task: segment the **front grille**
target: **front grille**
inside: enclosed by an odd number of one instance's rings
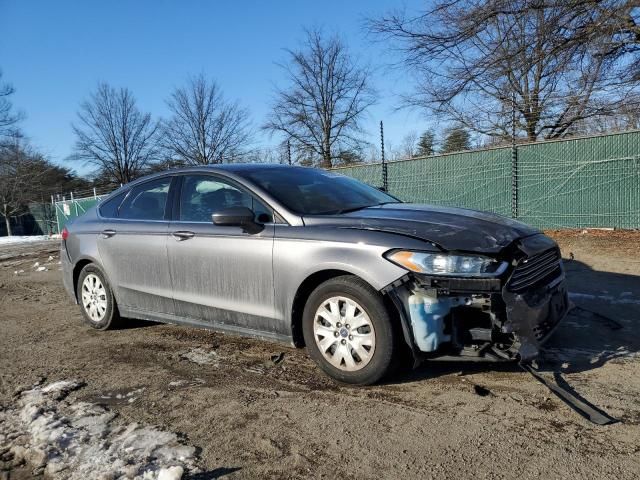
[[[521,292],[533,287],[539,286],[550,283],[554,279],[561,275],[561,271],[560,262],[561,260],[558,249],[555,248],[525,259],[519,263],[509,281],[508,288],[514,292]]]

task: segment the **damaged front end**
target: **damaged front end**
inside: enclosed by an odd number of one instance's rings
[[[384,289],[398,310],[401,318],[405,339],[412,349],[415,359],[447,356],[466,357],[472,359],[529,361],[537,357],[540,348],[567,312],[569,307],[560,253],[556,244],[545,235],[535,235],[518,241],[502,253],[500,260],[505,267],[495,275],[485,278],[460,278],[411,272]]]

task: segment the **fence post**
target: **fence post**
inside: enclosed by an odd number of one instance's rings
[[[512,134],[511,157],[511,206],[512,218],[518,218],[518,155],[516,141],[516,120],[515,97],[515,92],[512,95]]]
[[[58,193],[58,199],[54,204],[55,213],[56,219],[56,229],[58,234],[62,233],[61,230],[60,225],[59,212],[58,214],[59,206],[59,199],[60,195]]]
[[[51,198],[51,208],[53,209],[52,214],[55,213],[56,215],[56,230],[58,230],[57,223],[57,213],[54,196],[52,193]],[[49,222],[51,227],[50,229],[52,234],[54,233],[53,222],[53,218],[50,218]],[[61,233],[58,231],[54,232],[57,233]]]
[[[388,193],[388,173],[387,164],[385,160],[384,143],[383,121],[380,121],[380,127],[381,149],[382,173],[383,190]]]
[[[70,194],[71,199],[71,203],[74,205],[75,209],[76,217],[78,216],[78,207],[77,202],[74,201],[74,196],[72,191]]]

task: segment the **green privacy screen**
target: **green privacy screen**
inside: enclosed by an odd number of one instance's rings
[[[100,196],[87,198],[55,202],[55,209],[57,232],[61,232],[67,222],[83,214],[98,203],[101,197]]]
[[[388,163],[388,188],[390,193],[405,201],[472,208],[510,216],[515,209],[520,220],[541,228],[613,227],[618,228],[640,228],[640,131],[521,145],[516,148],[516,168],[512,170],[512,149],[508,147],[434,156]],[[383,184],[382,167],[381,163],[334,169],[340,173],[351,176],[377,187]]]
[[[544,228],[575,227],[597,227],[640,228],[640,131],[621,134],[534,144],[518,147],[518,184],[519,218],[528,223]]]
[[[404,201],[463,207],[494,212],[511,217],[515,207],[518,219],[540,228],[563,228],[608,227],[631,229],[640,228],[640,130],[623,133],[520,145],[516,149],[516,168],[512,170],[512,151],[510,147],[487,149],[393,162],[387,164],[389,192]],[[56,225],[59,232],[67,221],[81,215],[101,199],[92,197],[55,203]],[[338,168],[334,171],[350,176],[377,187],[383,186],[382,164],[377,163]]]
[[[439,156],[429,158],[393,163],[388,165],[388,179],[389,193],[405,201],[446,205],[453,205],[496,212],[505,215],[510,213],[511,154],[509,149],[499,149]]]

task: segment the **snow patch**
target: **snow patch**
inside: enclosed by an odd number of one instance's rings
[[[177,480],[181,479],[184,472],[183,468],[179,466],[173,466],[175,467],[165,468],[161,469],[158,475],[157,480]]]
[[[214,350],[208,351],[202,348],[194,348],[189,351],[179,355],[180,357],[195,363],[202,365],[206,365],[219,366],[219,356]]]
[[[130,390],[124,390],[107,392],[103,392],[92,400],[96,403],[103,405],[115,405],[135,402],[144,391],[143,387],[139,388],[135,388]]]
[[[137,424],[119,425],[114,422],[117,414],[100,405],[84,402],[69,402],[65,399],[69,393],[82,387],[82,382],[65,380],[22,392],[19,396],[15,407],[0,411],[0,430],[4,435],[0,437],[0,451],[9,450],[15,465],[23,460],[29,463],[36,473],[43,474],[48,478],[77,480],[91,478],[131,478],[145,480],[179,480],[185,472],[198,472],[195,462],[195,448],[182,443],[175,433]]]
[[[193,387],[202,385],[206,382],[200,378],[195,378],[189,381],[183,379],[169,382],[168,387],[175,389],[185,387]]]
[[[187,385],[189,383],[185,380],[179,380],[175,381],[172,381],[167,384],[171,387],[178,387]]]
[[[35,235],[33,236],[14,236],[0,237],[0,245],[15,244],[37,242],[50,240],[50,237],[46,235]]]
[[[66,394],[81,387],[83,385],[79,382],[75,381],[66,381],[62,381],[54,382],[40,389],[40,392],[45,394],[49,393],[56,392],[60,394]],[[32,396],[38,393],[38,388],[34,389],[25,393],[31,393]]]

